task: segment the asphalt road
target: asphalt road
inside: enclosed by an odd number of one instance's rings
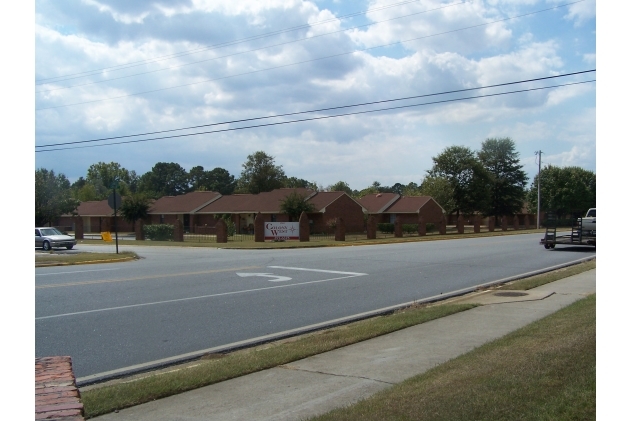
[[[118,247],[121,251],[132,250],[144,258],[134,262],[43,268],[36,268],[36,356],[69,355],[73,358],[73,368],[80,384],[150,367],[225,346],[230,347],[259,338],[278,335],[303,328],[432,297],[594,256],[593,248],[563,247],[548,251],[538,244],[541,233],[508,236],[384,245],[280,250],[232,250],[205,248],[146,247],[126,242]],[[78,245],[77,251],[116,251],[112,245],[97,246]]]

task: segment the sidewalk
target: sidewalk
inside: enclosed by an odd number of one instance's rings
[[[100,421],[244,420],[299,420],[327,412],[332,409],[350,404],[416,375],[551,314],[596,291],[596,271],[592,270],[527,291],[527,295],[509,294],[498,296],[496,291],[466,296],[452,301],[484,304],[473,309],[282,366],[227,381],[95,418]]]

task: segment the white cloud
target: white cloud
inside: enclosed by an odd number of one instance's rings
[[[100,12],[110,14],[115,21],[120,22],[126,24],[138,23],[142,23],[146,17],[151,14],[147,11],[135,14],[127,13],[121,13],[116,10],[112,7],[96,0],[82,0],[82,2],[88,5],[93,6]]]
[[[587,54],[583,54],[583,61],[589,64],[595,64],[596,62],[596,54],[594,53],[589,53]]]
[[[566,19],[575,21],[575,26],[579,26],[588,20],[594,19],[596,15],[596,0],[587,0],[582,2],[578,2],[569,6],[569,10],[565,17]]]
[[[595,157],[595,148],[587,146],[574,146],[569,150],[559,153],[545,156],[542,160],[542,164],[549,164],[562,167],[572,166],[587,167]]]
[[[437,50],[446,49],[470,52],[505,45],[513,35],[503,22],[492,23],[498,17],[493,9],[487,9],[482,1],[476,1],[450,4],[446,8],[444,3],[430,0],[411,2],[401,7],[378,10],[367,15],[373,22],[382,22],[365,29],[361,28],[348,31],[354,42],[367,48],[404,41],[403,45],[407,50],[418,51],[425,49]],[[379,0],[371,3],[370,8],[377,8],[389,2]],[[486,23],[490,24],[487,26],[478,26]]]
[[[91,0],[76,11],[62,3],[41,3],[36,18],[36,75],[39,79],[109,68],[86,77],[36,87],[43,90],[145,72],[139,76],[36,94],[36,109],[120,96],[124,98],[36,112],[36,144],[92,139],[109,135],[125,135],[365,102],[427,94],[559,74],[594,58],[594,35],[583,25],[570,34],[554,33],[554,21],[546,20],[547,31],[540,31],[534,17],[526,23],[518,20],[427,38],[396,47],[358,52],[351,51],[489,22],[531,8],[532,2],[485,2],[477,0],[365,28],[298,41],[305,36],[320,35],[351,24],[332,19],[333,13],[312,2],[276,0],[272,1],[178,1],[153,3]],[[288,174],[329,185],[342,179],[358,190],[377,180],[384,184],[418,182],[431,166],[431,158],[448,146],[462,144],[476,149],[487,136],[508,136],[514,138],[525,155],[538,148],[558,157],[595,145],[594,86],[439,104],[293,124],[117,146],[36,154],[37,165],[57,170],[76,180],[95,161],[115,161],[142,174],[158,162],[177,162],[186,169],[199,164],[206,168],[223,167],[237,177],[248,154],[261,149],[275,156]],[[369,21],[384,20],[441,6],[437,1],[424,0],[370,13]],[[257,40],[251,39],[215,50],[202,48],[310,23],[326,23]],[[457,97],[453,95],[387,103],[372,108],[415,104]],[[111,67],[155,58],[161,60],[118,71]],[[163,60],[164,56],[192,50],[199,52]],[[282,43],[286,44],[253,52],[247,50]],[[382,0],[370,3],[369,8],[392,3]],[[568,51],[569,39],[579,39]],[[247,125],[273,122],[264,119]],[[562,22],[562,13],[551,17]],[[338,112],[360,111],[356,107]],[[306,118],[313,114],[284,119]]]

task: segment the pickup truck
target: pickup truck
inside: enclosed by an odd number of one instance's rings
[[[589,236],[596,236],[596,208],[590,208],[587,212],[585,217],[581,218],[582,234]]]

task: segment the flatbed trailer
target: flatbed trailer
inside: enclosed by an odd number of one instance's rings
[[[588,246],[596,248],[596,237],[595,232],[585,232],[582,228],[582,218],[578,218],[572,225],[571,233],[568,235],[557,235],[556,218],[549,217],[544,238],[540,240],[540,244],[544,246],[545,249],[554,249],[556,245]]]

